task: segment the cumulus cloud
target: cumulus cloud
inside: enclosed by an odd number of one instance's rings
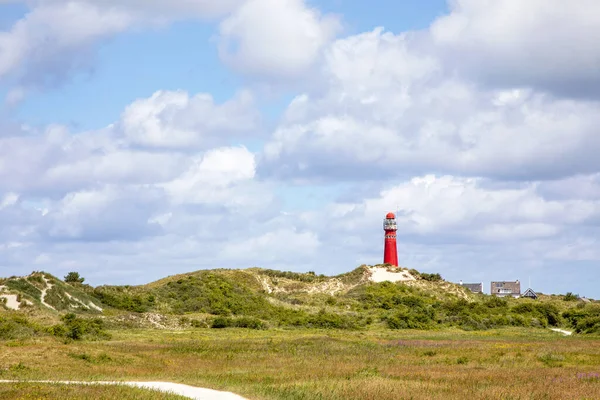
[[[377,30],[337,41],[327,50],[324,69],[329,85],[319,93],[307,93],[299,96],[290,104],[282,121],[265,147],[261,160],[261,173],[286,179],[294,178],[339,179],[374,178],[384,179],[412,174],[441,173],[514,179],[546,179],[596,171],[600,168],[596,154],[600,149],[598,130],[600,119],[600,105],[594,101],[563,99],[523,88],[507,90],[481,90],[476,84],[454,77],[445,70],[441,60],[414,49],[414,40],[408,35],[395,35]]]
[[[122,116],[120,125],[128,141],[132,144],[146,147],[182,149],[193,149],[214,147],[216,143],[222,142],[224,136],[239,136],[257,130],[260,118],[254,107],[252,96],[249,92],[241,92],[233,99],[219,105],[215,104],[211,95],[204,93],[190,97],[185,91],[158,91],[149,98],[137,100],[127,107]]]
[[[398,211],[400,261],[405,266],[438,273],[455,280],[523,279],[530,273],[551,290],[577,290],[551,282],[549,276],[559,276],[566,263],[592,282],[598,271],[589,266],[600,259],[597,243],[600,231],[599,103],[581,96],[580,86],[595,87],[597,52],[587,39],[595,34],[595,4],[588,3],[587,16],[561,3],[552,8],[535,1],[536,14],[520,2],[522,13],[515,12],[515,2],[454,1],[450,14],[437,20],[428,31],[393,34],[379,29],[333,41],[340,22],[299,0],[197,1],[74,1],[42,0],[30,3],[33,11],[0,36],[0,76],[22,79],[84,67],[94,44],[134,27],[161,24],[180,18],[223,17],[218,36],[219,54],[228,65],[253,78],[275,77],[296,80],[304,89],[287,108],[259,154],[250,150],[263,135],[255,98],[244,90],[225,103],[217,103],[210,94],[163,90],[132,102],[112,125],[97,131],[75,132],[58,125],[39,129],[6,125],[0,137],[0,264],[18,274],[44,268],[59,275],[77,269],[93,283],[142,283],[169,274],[202,268],[258,266],[339,274],[359,264],[380,262],[383,237],[381,220],[388,211]],[[301,190],[329,192],[308,206],[300,196],[287,205],[278,195],[300,182],[310,184]],[[544,36],[540,32],[559,16],[557,8],[565,22]],[[21,85],[11,98],[18,101],[29,88]],[[570,38],[589,35],[569,48]],[[562,62],[565,54],[574,62]]]
[[[7,75],[15,75],[20,79],[32,84],[44,84],[48,79],[52,82],[64,79],[76,68],[89,67],[89,56],[88,49],[91,44],[125,30],[133,23],[133,17],[125,12],[114,8],[103,9],[93,4],[72,1],[74,2],[43,3],[31,11],[22,19],[16,22],[9,31],[0,32],[0,78]]]
[[[31,193],[40,193],[60,197],[72,190],[97,188],[107,184],[152,184],[169,182],[188,170],[194,162],[193,156],[208,149],[229,144],[249,133],[259,131],[260,122],[250,96],[245,92],[222,104],[215,104],[209,94],[198,94],[191,96],[185,92],[169,92],[161,91],[145,99],[138,99],[128,106],[118,122],[100,130],[73,134],[64,126],[52,125],[40,131],[26,126],[7,131],[0,139],[0,189]]]
[[[164,195],[161,191],[151,188],[112,187],[108,186],[98,190],[71,192],[45,212],[41,224],[41,232],[52,239],[94,241],[123,241],[137,240],[148,235],[156,235],[161,233],[161,226],[155,221],[150,219],[166,205]]]
[[[270,184],[256,180],[256,156],[244,146],[231,144],[243,133],[256,130],[253,107],[245,93],[222,105],[215,104],[210,96],[202,94],[191,96],[184,92],[159,92],[149,98],[136,100],[127,108],[118,122],[98,131],[74,133],[57,124],[40,130],[24,126],[0,137],[0,245],[4,252],[0,263],[24,274],[31,268],[48,268],[54,272],[78,268],[84,273],[108,263],[116,268],[137,272],[136,264],[151,265],[177,262],[182,271],[209,265],[204,263],[227,259],[236,266],[248,266],[252,259],[245,261],[231,253],[233,243],[268,239],[272,229],[283,229],[277,222],[279,207]],[[293,232],[286,238],[306,241],[305,251],[313,244],[311,234]],[[293,251],[294,243],[276,242],[283,255],[285,245]],[[162,275],[156,268],[155,278]]]
[[[8,30],[0,33],[0,79],[9,79],[19,84],[5,101],[11,105],[21,99],[26,92],[38,88],[58,85],[69,79],[76,71],[91,70],[94,66],[95,49],[98,44],[132,28],[144,28],[164,25],[180,19],[201,19],[221,17],[238,7],[244,0],[201,1],[191,0],[152,0],[148,1],[130,0],[126,1],[82,0],[36,0],[27,2],[31,10]]]
[[[223,60],[235,69],[252,75],[285,78],[297,77],[306,72],[318,59],[322,49],[340,29],[340,22],[335,16],[323,15],[315,8],[310,7],[302,0],[249,0],[220,23],[219,51]]]
[[[296,77],[307,70],[318,58],[323,47],[340,28],[338,18],[331,16],[322,16],[316,8],[307,6],[303,0],[224,0],[220,1],[196,0],[105,1],[95,0],[38,0],[28,2],[31,10],[8,30],[0,33],[0,79],[10,78],[18,83],[18,92],[12,92],[6,102],[13,103],[27,91],[44,86],[60,84],[69,78],[74,72],[93,68],[95,49],[99,43],[133,28],[144,28],[168,25],[176,20],[189,19],[225,18],[219,27],[219,51],[223,59],[236,69],[256,75],[276,77]]]
[[[533,0],[525,2],[517,0],[455,0],[450,2],[451,12],[435,21],[431,27],[432,39],[445,58],[445,62],[468,76],[481,79],[491,86],[530,86],[563,94],[592,96],[596,98],[600,84],[600,49],[597,44],[600,33],[600,3],[594,0],[579,0],[567,2],[559,0]]]

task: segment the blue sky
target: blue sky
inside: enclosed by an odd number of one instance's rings
[[[382,261],[381,219],[389,210],[398,210],[400,264],[441,275],[453,281],[481,281],[519,279],[542,291],[600,297],[595,281],[599,278],[600,164],[595,154],[600,150],[600,90],[599,50],[594,39],[600,32],[600,9],[594,2],[530,1],[382,1],[229,0],[220,2],[81,0],[0,1],[0,273],[7,276],[43,269],[60,276],[77,269],[92,283],[143,283],[170,274],[204,268],[243,268],[252,266],[333,274]]]

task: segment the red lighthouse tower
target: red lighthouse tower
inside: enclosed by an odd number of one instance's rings
[[[383,228],[385,232],[384,249],[384,264],[390,264],[394,266],[398,266],[397,245],[396,240],[396,236],[397,226],[395,217],[394,213],[390,212],[386,216],[383,223]]]

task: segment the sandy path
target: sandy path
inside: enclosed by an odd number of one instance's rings
[[[548,328],[551,330],[557,332],[562,333],[562,334],[567,336],[572,335],[573,332],[565,330],[564,330],[557,328]]]
[[[118,385],[118,384],[147,389],[152,389],[183,396],[196,400],[248,400],[240,396],[230,392],[225,392],[191,386],[187,385],[168,382],[142,382],[128,381],[124,382],[108,381],[87,382],[77,381],[26,381],[4,380],[0,380],[0,383],[40,383],[63,384],[88,385]]]
[[[53,287],[53,285],[49,283],[45,276],[41,276],[44,281],[46,285],[46,287],[45,288],[41,290],[41,294],[40,298],[41,302],[43,305],[56,311],[56,309],[52,306],[45,302],[45,298],[47,291]]]

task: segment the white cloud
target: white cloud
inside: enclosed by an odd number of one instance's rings
[[[316,235],[312,232],[297,232],[288,228],[273,231],[254,237],[237,241],[231,241],[223,248],[224,258],[235,260],[244,263],[248,260],[260,260],[261,263],[278,263],[284,267],[290,263],[299,263],[304,262],[315,257],[320,244]]]
[[[140,18],[144,18],[152,20],[163,20],[169,18],[187,18],[191,17],[204,18],[212,18],[222,16],[230,12],[240,6],[246,0],[223,0],[219,1],[205,0],[76,0],[77,2],[92,5],[106,9],[121,9]],[[72,0],[35,0],[29,3],[47,5],[49,4],[58,5],[74,1]]]
[[[164,188],[175,204],[200,204],[226,207],[230,210],[240,212],[244,209],[254,208],[261,209],[270,205],[272,201],[268,186],[255,182],[255,164],[254,155],[245,148],[241,147],[230,147],[213,149],[194,160],[188,170],[175,179],[163,185]]]
[[[163,192],[155,189],[107,186],[99,190],[72,192],[66,195],[61,201],[54,205],[51,211],[45,215],[42,221],[42,231],[46,231],[51,238],[84,240],[90,241],[131,240],[138,239],[147,235],[160,234],[161,230],[158,224],[151,221],[153,216],[165,205]]]
[[[158,91],[149,98],[139,99],[128,106],[122,116],[120,125],[128,141],[133,144],[150,147],[182,149],[188,149],[209,148],[222,141],[225,135],[233,136],[255,131],[259,124],[259,117],[253,106],[253,99],[249,92],[241,92],[234,98],[220,105],[215,104],[211,95],[203,93],[190,97],[185,91]]]
[[[290,105],[281,124],[276,129],[261,158],[261,173],[288,178],[340,179],[379,178],[436,172],[465,175],[526,179],[544,179],[578,173],[590,173],[600,169],[600,162],[595,155],[600,149],[600,137],[596,134],[600,122],[600,106],[597,102],[556,98],[527,89],[495,90],[481,90],[472,83],[454,78],[442,68],[441,61],[416,49],[414,40],[405,35],[395,36],[378,30],[334,42],[326,52],[325,74],[328,85],[317,93],[298,96]]]
[[[92,68],[94,59],[94,49],[97,44],[118,34],[135,27],[151,27],[167,24],[177,20],[193,18],[198,19],[221,17],[238,7],[245,0],[223,0],[219,1],[197,0],[127,0],[123,1],[103,0],[40,0],[27,2],[31,10],[8,30],[0,33],[0,79],[14,77],[19,84],[18,92],[13,92],[6,101],[10,103],[21,99],[26,90],[30,90],[46,85],[55,85],[69,79],[74,71]]]
[[[10,31],[0,32],[0,77],[12,73],[27,79],[38,80],[48,76],[39,69],[43,68],[46,72],[50,69],[53,75],[63,76],[69,73],[73,67],[87,63],[88,54],[84,51],[92,43],[125,30],[134,22],[131,15],[116,9],[103,9],[90,4],[72,1],[53,4],[43,4],[35,8],[22,19],[16,22]]]
[[[358,203],[346,203],[338,204],[331,210],[344,229],[354,231],[364,229],[366,224],[382,219],[388,210],[399,210],[398,224],[403,234],[430,237],[438,235],[460,236],[471,241],[485,240],[494,242],[511,241],[557,236],[562,231],[587,222],[600,216],[600,201],[596,199],[582,200],[576,199],[548,200],[537,192],[537,185],[531,184],[516,188],[485,188],[480,179],[430,175],[414,178],[402,184],[393,186],[381,191],[377,197],[367,198]]]
[[[597,45],[600,34],[600,3],[595,0],[577,0],[573,1],[551,0],[455,0],[450,2],[451,12],[435,21],[430,28],[434,42],[444,54],[446,63],[462,71],[466,76],[482,78],[491,85],[510,86],[528,85],[563,93],[596,95],[600,84],[600,49]]]
[[[233,143],[248,134],[259,131],[259,120],[250,95],[245,92],[222,104],[214,104],[211,96],[205,94],[189,95],[185,92],[168,92],[160,91],[149,98],[137,100],[127,107],[119,122],[101,130],[72,134],[64,126],[52,125],[41,131],[25,127],[0,137],[0,189],[57,196],[61,197],[72,190],[97,188],[107,184],[154,184],[171,182],[192,167],[197,156],[208,149]]]
[[[328,15],[323,16],[316,8],[309,7],[304,0],[249,0],[220,24],[219,51],[222,59],[233,68],[252,75],[285,78],[297,77],[303,74],[318,60],[321,50],[339,30],[340,24],[336,17]]]

